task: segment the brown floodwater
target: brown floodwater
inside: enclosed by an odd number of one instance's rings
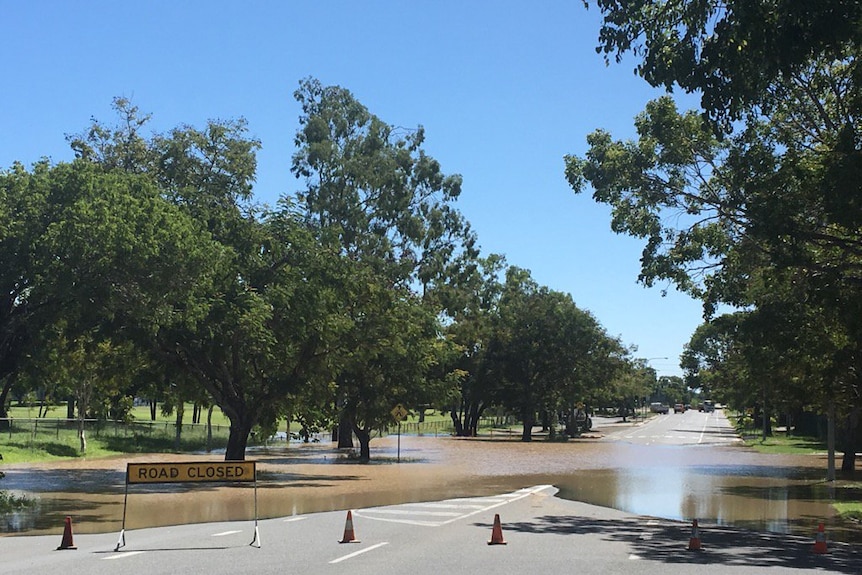
[[[764,531],[812,535],[818,522],[826,522],[832,540],[862,542],[862,531],[857,524],[839,521],[830,502],[837,500],[859,500],[862,495],[847,484],[825,482],[826,456],[763,455],[741,447],[694,446],[674,447],[591,440],[525,443],[501,438],[469,439],[402,436],[399,449],[396,437],[379,438],[372,441],[372,464],[359,464],[329,443],[295,444],[248,453],[248,459],[258,462],[258,486],[206,484],[130,485],[127,490],[125,529],[214,521],[253,520],[256,494],[259,519],[459,497],[491,495],[540,484],[556,485],[561,497],[655,517],[684,520],[699,519],[702,524],[730,525]],[[126,462],[220,460],[218,456],[151,455],[138,457],[28,465],[4,466],[3,488],[38,499],[36,508],[0,518],[0,534],[61,534],[65,515],[73,516],[77,533],[119,532],[123,523]]]

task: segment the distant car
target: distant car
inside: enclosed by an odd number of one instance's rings
[[[650,412],[656,413],[667,414],[669,411],[669,407],[666,405],[658,402],[650,403]]]
[[[675,404],[674,407],[674,413],[684,413],[686,409],[684,405],[682,404]]]
[[[699,410],[705,412],[714,412],[715,410],[715,405],[713,401],[711,400],[705,400],[701,405]]]

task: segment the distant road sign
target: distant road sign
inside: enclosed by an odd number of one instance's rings
[[[255,482],[255,462],[235,461],[234,462],[134,463],[127,463],[127,483],[133,484],[140,483],[171,483],[194,482]]]
[[[391,413],[395,420],[400,423],[404,419],[408,416],[408,412],[402,404],[398,404],[392,409]]]

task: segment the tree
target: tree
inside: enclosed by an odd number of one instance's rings
[[[229,266],[216,282],[220,297],[199,302],[204,314],[195,322],[178,322],[162,326],[157,335],[160,352],[182,366],[208,391],[230,420],[230,434],[225,458],[229,460],[243,459],[249,435],[256,424],[273,426],[277,418],[297,408],[298,399],[312,393],[309,388],[326,385],[333,339],[340,331],[338,314],[342,296],[333,289],[339,272],[331,255],[323,252],[289,211],[283,210],[269,215],[259,227],[260,238],[252,258],[247,253],[242,265]]]
[[[249,203],[259,142],[247,137],[245,121],[209,122],[203,130],[185,126],[147,139],[140,134],[148,119],[126,100],[114,101],[122,122],[112,129],[95,121],[86,134],[69,138],[81,161],[111,174],[126,173],[145,180],[157,190],[157,199],[177,213],[176,222],[185,222],[198,240],[178,251],[161,248],[159,236],[150,243],[161,257],[151,258],[112,286],[136,285],[138,278],[156,277],[162,281],[142,287],[122,309],[127,326],[133,326],[136,340],[163,361],[170,361],[210,394],[231,421],[226,459],[244,459],[249,434],[255,425],[274,422],[287,409],[295,409],[301,386],[317,382],[315,367],[322,363],[333,324],[325,318],[338,302],[331,288],[322,284],[337,257],[319,249],[285,202],[276,210],[262,213]],[[163,307],[164,313],[132,306],[156,299]],[[123,254],[138,263],[136,252]],[[165,287],[179,287],[166,294]],[[164,233],[168,226],[153,232]]]
[[[640,60],[635,71],[653,86],[664,86],[669,89],[676,85],[688,92],[700,93],[703,110],[726,130],[750,106],[760,103],[770,87],[786,78],[802,74],[814,60],[840,58],[847,45],[859,45],[862,38],[862,6],[854,0],[823,0],[816,2],[800,2],[793,0],[760,1],[734,0],[719,2],[696,0],[642,0],[626,2],[595,0],[604,18],[597,51],[620,61],[626,52],[631,52]]]
[[[438,347],[447,343],[439,337],[439,326],[435,317],[416,295],[407,290],[389,288],[373,280],[365,283],[366,290],[354,301],[350,315],[351,327],[339,344],[345,346],[336,376],[337,392],[341,416],[351,423],[351,427],[359,442],[361,461],[370,461],[370,444],[372,431],[385,428],[392,423],[391,409],[397,404],[416,406],[423,403],[426,389],[430,382],[431,368],[437,364],[442,354]]]
[[[36,281],[40,274],[36,264],[34,251],[49,222],[46,199],[51,171],[49,163],[45,159],[28,171],[23,165],[16,163],[8,170],[0,172],[0,385],[0,425],[6,426],[8,396],[21,362],[27,353],[33,330],[38,329],[37,321],[40,302],[34,299],[34,290],[48,279],[43,277],[41,282]]]
[[[400,343],[408,348],[428,338],[426,321],[421,321],[423,337],[413,332],[416,315],[413,292],[417,291],[431,318],[439,312],[433,296],[436,287],[450,280],[463,259],[472,256],[474,240],[468,225],[452,204],[460,194],[461,176],[444,176],[438,162],[423,152],[424,131],[421,127],[411,131],[396,129],[368,111],[349,91],[337,86],[326,87],[313,79],[303,80],[294,95],[302,107],[292,171],[306,186],[294,196],[308,226],[322,245],[355,264],[355,283],[346,287],[345,294],[355,294],[343,314],[351,325],[342,348],[346,356],[337,375],[337,403],[341,417],[359,434],[363,459],[368,455],[365,443],[369,426],[387,417],[397,398],[390,395],[378,396],[380,382],[393,382],[407,368],[390,355],[393,335],[402,334],[410,339]],[[416,364],[411,369],[430,366],[424,352],[405,360]],[[427,385],[412,371],[400,385]],[[353,446],[349,438],[339,435],[339,446]],[[416,396],[404,388],[403,393]]]
[[[588,180],[595,190],[594,198],[613,207],[612,229],[646,239],[640,279],[648,285],[659,279],[672,281],[681,289],[703,299],[708,318],[719,304],[770,309],[803,305],[834,320],[821,325],[823,341],[836,341],[833,334],[845,334],[853,342],[862,334],[856,315],[862,298],[862,237],[858,232],[862,216],[858,199],[858,167],[860,163],[860,102],[855,88],[857,48],[844,46],[838,58],[812,59],[793,73],[776,79],[758,97],[757,106],[749,106],[735,133],[720,139],[692,112],[680,115],[669,97],[650,103],[636,121],[638,142],[615,142],[601,130],[588,137],[591,147],[586,159],[567,158],[567,174],[574,189],[580,191]],[[859,398],[855,369],[849,369],[839,378],[846,382],[836,387],[819,377],[808,379],[827,386],[819,410],[830,411],[834,405],[857,406]]]
[[[552,291],[537,284],[525,270],[510,266],[507,272],[498,312],[488,346],[486,363],[489,376],[499,380],[495,399],[520,415],[523,424],[522,441],[530,441],[537,414],[542,413],[550,415],[550,426],[555,428],[557,415],[574,403],[573,398],[585,395],[590,381],[583,375],[589,372],[589,363],[601,360],[596,352],[605,337],[603,331],[593,317],[576,306],[569,295]]]
[[[449,284],[448,289],[439,290],[438,297],[448,317],[453,318],[446,327],[446,333],[449,339],[457,348],[457,354],[452,357],[448,369],[457,376],[457,390],[443,400],[439,408],[449,412],[457,436],[475,436],[478,431],[479,422],[486,409],[492,405],[496,380],[489,376],[487,351],[493,331],[494,319],[499,310],[500,297],[504,288],[499,276],[505,268],[504,256],[493,255],[478,259],[477,263],[463,280],[457,283]]]

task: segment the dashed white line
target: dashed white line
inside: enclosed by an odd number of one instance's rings
[[[143,551],[131,551],[129,552],[123,552],[108,556],[103,558],[103,560],[111,560],[128,557],[144,553]]]
[[[510,493],[484,498],[467,498],[453,499],[442,502],[423,504],[416,503],[400,505],[396,508],[392,507],[369,508],[355,512],[354,516],[385,522],[399,523],[420,526],[438,527],[481,513],[543,491],[553,486],[543,485],[523,489]],[[419,519],[423,517],[437,517],[443,519],[435,521]],[[457,510],[461,508],[462,512],[454,511],[433,511],[440,508]]]
[[[308,517],[304,516],[295,516],[285,519],[284,518],[284,522],[294,522],[304,520]]]
[[[376,508],[372,510],[375,513],[397,515],[419,515],[443,517],[458,517],[463,514],[456,512],[432,511],[426,511],[418,509],[382,509]]]
[[[230,530],[232,531],[227,531],[219,533],[213,534],[212,533],[212,537],[220,537],[243,532],[240,530]]]
[[[376,544],[369,547],[341,557],[336,559],[329,562],[331,564],[335,564],[340,562],[357,556],[370,551],[388,544],[388,542],[382,542],[377,544]]]

